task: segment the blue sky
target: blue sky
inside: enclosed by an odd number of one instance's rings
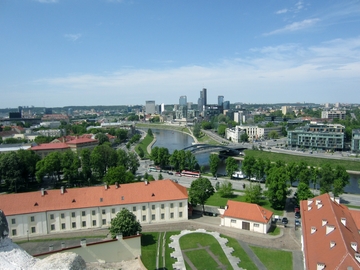
[[[1,0],[0,5],[0,108],[35,105],[50,107],[80,105],[126,105],[145,104],[145,100],[155,100],[157,104],[176,104],[181,95],[186,95],[188,100],[196,103],[202,88],[208,88],[208,103],[217,103],[217,95],[224,95],[226,101],[251,103],[304,102],[323,103],[327,102],[360,103],[360,1],[334,0],[299,1],[285,0],[227,0],[34,0]]]

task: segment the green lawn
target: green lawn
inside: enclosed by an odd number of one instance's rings
[[[187,249],[199,248],[200,244],[203,248],[208,246],[210,251],[215,255],[222,264],[227,266],[227,270],[232,268],[226,256],[217,240],[212,236],[207,234],[201,233],[194,233],[192,234],[186,235],[180,238],[180,246],[183,252]],[[185,253],[197,269],[214,269],[218,268],[218,264],[216,262],[205,249],[201,249],[197,250],[193,250]]]
[[[143,233],[141,237],[141,259],[145,267],[150,270],[156,269],[156,263],[157,245],[158,237],[159,233],[155,232],[151,233]]]
[[[149,153],[147,152],[147,148],[149,144],[153,141],[154,137],[152,136],[146,135],[144,139],[140,142],[139,143],[135,148],[135,150],[138,154],[139,152],[138,148],[142,148],[143,151],[145,155],[145,158],[149,158]]]
[[[288,251],[277,250],[266,248],[251,246],[250,247],[260,260],[265,266],[268,270],[286,270],[293,269],[292,260],[292,253]]]
[[[240,195],[236,195],[234,194],[233,196],[226,198],[221,197],[218,192],[215,192],[206,202],[205,204],[207,205],[214,206],[224,206],[226,205],[228,200],[238,201],[241,202],[245,202],[245,197]],[[283,211],[281,210],[274,210],[273,207],[272,209],[268,200],[261,200],[260,205],[261,206],[273,212],[275,214],[273,215],[278,215],[282,216],[283,215]]]
[[[360,159],[355,160],[351,161],[347,160],[341,160],[321,158],[313,157],[309,154],[309,156],[301,156],[269,152],[265,151],[251,150],[245,150],[245,156],[252,156],[256,158],[260,158],[272,160],[270,161],[275,162],[280,159],[286,163],[294,162],[298,163],[302,161],[306,162],[310,166],[321,167],[323,163],[328,163],[332,165],[332,167],[337,167],[335,166],[340,165],[346,168],[346,170],[360,171]]]

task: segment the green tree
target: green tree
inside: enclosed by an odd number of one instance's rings
[[[305,182],[300,182],[297,188],[297,197],[298,201],[297,203],[302,200],[307,200],[309,198],[313,198],[314,196],[309,187]]]
[[[209,161],[210,171],[213,176],[216,176],[217,174],[218,168],[220,163],[220,159],[218,154],[210,154],[209,159]]]
[[[198,123],[196,123],[193,128],[193,134],[196,138],[200,138],[201,132],[201,125]]]
[[[334,172],[334,178],[333,189],[332,191],[335,197],[339,196],[339,195],[344,193],[344,187],[349,184],[349,175],[346,170],[343,166],[337,165]]]
[[[147,135],[151,137],[153,137],[153,133],[151,129],[149,128],[147,132]]]
[[[270,131],[268,135],[269,138],[271,139],[275,139],[279,138],[278,132],[273,130],[274,131]]]
[[[245,189],[244,193],[245,201],[251,203],[259,204],[261,200],[262,193],[262,189],[260,185],[261,184],[249,184]]]
[[[136,216],[126,208],[123,208],[116,216],[115,218],[111,220],[109,231],[114,239],[117,235],[121,234],[126,237],[127,236],[129,236],[136,235],[142,231],[142,228],[140,224],[141,223],[136,220]]]
[[[28,186],[28,183],[35,177],[36,169],[36,164],[40,159],[40,157],[33,151],[20,149],[17,153],[21,163],[21,176],[23,180],[25,183],[25,187],[27,190]]]
[[[119,142],[124,142],[128,137],[128,131],[125,129],[117,129],[115,132],[115,136],[116,136]]]
[[[243,142],[248,142],[248,138],[249,138],[248,134],[245,132],[241,134],[240,137],[240,141]]]
[[[268,190],[266,191],[266,195],[268,198],[272,207],[275,209],[284,209],[286,201],[287,196],[289,192],[287,183],[288,179],[288,178],[285,166],[277,167],[275,166],[270,169],[266,181],[266,186]]]
[[[160,173],[159,172],[158,179],[159,180],[163,180],[164,179],[162,174]]]
[[[91,185],[92,181],[91,158],[90,160],[91,153],[89,149],[82,149],[80,153],[81,173],[82,179],[88,183],[88,185]]]
[[[10,153],[2,154],[0,157],[0,166],[1,178],[4,180],[7,187],[9,191],[13,192],[17,192],[19,188],[23,185],[23,180],[21,176],[21,168],[22,166],[21,161],[16,152],[8,152]]]
[[[299,168],[297,164],[298,163],[293,162],[291,162],[286,165],[287,172],[291,186],[298,178],[299,172]]]
[[[136,154],[132,152],[131,151],[128,155],[128,165],[127,169],[133,174],[135,175],[137,170],[140,166],[140,163],[138,158]]]
[[[202,205],[203,209],[203,212],[205,212],[204,204],[209,197],[214,194],[214,189],[210,181],[206,178],[200,177],[192,182],[189,191],[189,199],[190,203],[194,205],[198,204]]]
[[[201,125],[202,129],[209,130],[207,129],[212,129],[212,124],[210,122],[204,121],[203,121]]]
[[[265,177],[265,171],[266,167],[265,162],[262,158],[258,158],[255,163],[253,170],[253,172],[255,176],[259,181],[264,179]]]
[[[101,179],[105,174],[108,168],[117,166],[117,160],[118,156],[116,150],[113,149],[108,143],[104,143],[104,144],[96,146],[92,151],[90,157],[92,169],[94,173],[96,173],[97,177]]]
[[[238,165],[237,161],[233,158],[232,157],[228,157],[225,161],[226,167],[226,171],[228,176],[230,177],[232,176],[234,172],[238,170]]]
[[[226,180],[220,184],[219,190],[218,188],[218,193],[219,193],[221,197],[230,198],[233,194],[232,183]]]
[[[145,156],[145,154],[142,147],[138,147],[138,154],[141,159],[143,159]]]
[[[69,150],[63,152],[60,157],[61,159],[61,164],[62,170],[64,174],[64,179],[68,181],[69,184],[73,184],[73,181],[78,178],[79,175],[80,161],[78,157],[73,151]]]
[[[108,184],[115,184],[116,182],[120,184],[129,183],[135,182],[134,181],[134,176],[129,170],[128,172],[124,166],[116,166],[118,167],[113,167],[109,168],[103,179],[103,181],[107,183]]]
[[[100,132],[95,135],[95,140],[96,138],[99,142],[99,145],[101,145],[105,143],[105,142],[109,142],[109,138],[108,137],[105,133]]]
[[[253,156],[245,156],[243,161],[242,164],[242,171],[249,179],[254,176],[255,172],[256,160]]]
[[[227,127],[228,126],[224,124],[220,124],[217,129],[217,131],[218,135],[223,136],[225,136],[225,132]]]
[[[333,183],[334,183],[334,174],[332,168],[330,164],[326,163],[321,166],[319,183],[320,185],[320,193],[322,194],[331,192]]]

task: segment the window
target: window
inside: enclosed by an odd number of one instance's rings
[[[103,202],[103,198],[100,198],[100,202]]]
[[[72,222],[72,228],[76,228],[76,222]]]
[[[93,220],[92,223],[93,226],[96,226],[96,220]]]
[[[54,214],[50,214],[50,219],[53,220],[54,218]]]
[[[174,218],[174,213],[170,213],[170,218]]]
[[[152,220],[155,220],[155,214],[152,214]]]
[[[181,201],[179,204],[179,207],[182,207],[183,205],[183,203]]]
[[[173,203],[170,203],[170,208],[173,208],[174,207]]]
[[[235,219],[231,219],[231,223],[236,223],[236,220]]]
[[[161,214],[161,219],[164,219],[164,213]]]
[[[142,206],[142,210],[145,211],[146,210],[146,206]]]
[[[106,214],[106,210],[104,209],[102,209],[102,214],[105,215]]]
[[[102,225],[106,225],[106,219],[102,219]]]
[[[134,206],[133,209],[133,211],[136,211],[136,206]]]
[[[30,219],[31,222],[34,222],[35,221],[35,217],[33,216],[31,216]]]
[[[16,229],[13,229],[12,232],[12,236],[16,236],[17,232]]]
[[[155,210],[155,205],[152,205],[152,210]]]
[[[146,215],[143,215],[142,217],[142,221],[146,221]]]
[[[86,214],[86,212],[84,211],[82,211],[82,216],[85,216]]]
[[[259,227],[259,224],[255,223],[254,222],[254,227]]]
[[[95,210],[92,210],[92,215],[95,215],[96,214]]]
[[[75,218],[75,212],[72,212],[71,214],[72,218]]]
[[[12,224],[16,224],[16,219],[14,218],[12,218],[11,221]]]
[[[36,233],[36,227],[31,227],[31,233]]]
[[[65,223],[62,223],[61,226],[62,230],[66,229]]]
[[[82,227],[86,227],[86,221],[83,221],[82,223]]]
[[[51,229],[52,231],[55,230],[55,225],[53,224],[51,224]]]
[[[164,209],[164,204],[161,204],[161,209]]]
[[[65,214],[63,213],[61,213],[61,219],[64,219],[65,218]]]
[[[179,212],[179,217],[181,218],[183,213],[181,212]]]
[[[111,208],[113,209],[111,210],[114,215],[115,213],[115,208]]]

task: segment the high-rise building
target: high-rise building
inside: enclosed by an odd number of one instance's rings
[[[224,96],[218,96],[218,105],[223,105],[224,100]]]
[[[223,105],[223,110],[229,110],[230,108],[230,101],[224,101],[222,105]]]
[[[156,110],[155,107],[155,101],[146,101],[146,103],[145,110],[146,114],[155,114]]]
[[[205,88],[204,87],[200,93],[200,97],[202,98],[203,106],[206,106],[207,104],[207,89]]]
[[[187,96],[180,96],[179,101],[179,105],[182,106],[187,106]]]

